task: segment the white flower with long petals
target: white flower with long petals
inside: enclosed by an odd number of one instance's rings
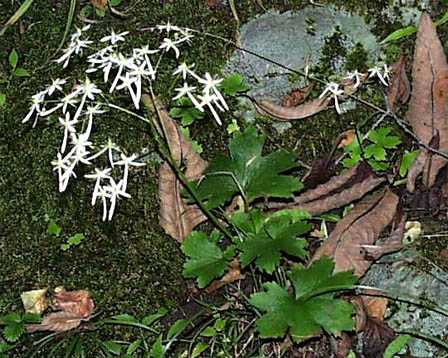
[[[165,31],[168,35],[171,31],[180,31],[180,28],[177,26],[171,25],[169,21],[166,24],[162,25],[156,25],[156,28],[161,32]]]
[[[93,191],[91,204],[94,206],[96,202],[96,198],[99,196],[100,192],[100,188],[101,180],[104,179],[108,179],[112,178],[109,175],[112,169],[108,168],[101,170],[97,168],[95,168],[95,172],[91,174],[84,175],[84,177],[90,179],[94,179],[95,181],[94,191]]]
[[[377,66],[374,67],[369,69],[368,70],[369,74],[369,78],[376,77],[386,86],[388,86],[387,80],[382,72],[383,70],[381,67]],[[386,75],[388,76],[388,72]]]
[[[77,119],[81,113],[83,109],[86,99],[95,100],[95,95],[100,94],[102,93],[101,89],[98,88],[95,84],[96,83],[91,82],[87,76],[86,80],[82,83],[78,85],[76,91],[77,91],[83,94],[83,96],[73,119]]]
[[[108,209],[107,208],[107,198],[109,198],[112,196],[101,186],[98,188],[97,197],[101,198],[102,203],[103,207],[103,212],[102,221],[105,221],[107,218]]]
[[[204,85],[203,91],[205,94],[212,93],[216,96],[216,98],[222,105],[225,109],[225,110],[229,110],[229,108],[224,98],[220,92],[217,87],[217,85],[223,81],[223,79],[213,79],[210,73],[206,72],[204,78],[199,78],[198,81],[202,84]]]
[[[128,174],[130,165],[131,166],[139,167],[145,165],[145,163],[137,162],[135,160],[137,157],[136,153],[128,157],[122,153],[121,156],[121,160],[116,162],[115,165],[120,165],[124,166],[124,173],[122,181],[122,186],[123,190],[126,190],[127,186]]]
[[[112,30],[111,29],[111,34],[100,39],[100,42],[108,42],[112,45],[114,45],[119,42],[121,41],[125,41],[124,35],[125,36],[130,33],[127,31],[117,34]]]
[[[121,76],[120,79],[122,81],[121,84],[116,87],[117,90],[120,90],[126,88],[130,94],[136,109],[139,109],[139,102],[140,98],[137,97],[137,90],[134,91],[133,84],[137,83],[137,78],[133,76],[128,72],[127,72],[125,76]]]
[[[59,117],[59,122],[62,126],[64,129],[64,136],[63,141],[61,147],[61,153],[64,153],[66,148],[67,141],[69,134],[74,133],[76,133],[76,128],[73,126],[78,122],[76,119],[70,120],[70,114],[71,113],[67,112],[64,118]]]
[[[192,68],[196,65],[194,64],[193,64],[189,66],[184,62],[182,62],[173,73],[175,75],[181,74],[184,81],[186,80],[187,74],[189,74],[193,76],[197,79],[199,79],[199,77],[190,69]]]
[[[58,172],[59,192],[63,192],[65,189],[67,185],[66,185],[64,177],[64,173],[69,170],[70,166],[70,164],[67,159],[67,157],[63,158],[62,159],[62,154],[58,152],[57,156],[57,160],[52,161],[51,164],[53,167],[53,171],[57,171]]]
[[[116,202],[118,198],[123,197],[130,198],[131,196],[122,188],[123,180],[121,180],[117,183],[113,180],[115,179],[109,178],[110,185],[104,187],[105,191],[110,195],[110,206],[108,216],[108,220],[110,221],[111,220],[116,206]]]
[[[167,52],[171,49],[174,51],[176,59],[177,58],[179,58],[180,54],[180,50],[176,47],[176,43],[172,41],[172,40],[168,38],[164,38],[161,45],[160,44],[159,49],[165,50],[165,52]]]
[[[112,93],[115,89],[118,83],[118,82],[122,76],[122,73],[125,68],[132,68],[133,65],[134,67],[134,59],[133,57],[127,58],[125,57],[120,53],[116,54],[112,54],[111,56],[111,60],[118,68],[117,73],[113,82],[109,90],[109,93]]]
[[[354,85],[353,87],[354,89],[358,88],[361,84],[361,78],[364,75],[356,70],[353,72],[349,72],[345,78],[346,79],[353,81],[354,81]]]
[[[187,95],[190,100],[191,100],[194,106],[202,112],[204,111],[201,105],[197,100],[193,94],[193,91],[197,88],[194,86],[189,86],[187,82],[184,82],[183,87],[177,88],[175,88],[175,91],[179,93],[174,97],[173,96],[173,100],[176,100],[186,95]]]
[[[35,116],[35,120],[33,124],[33,128],[36,125],[38,117],[43,111],[41,107],[41,106],[44,102],[47,91],[46,90],[44,91],[38,92],[38,93],[32,96],[32,100],[31,102],[32,104],[28,113],[24,119],[23,118],[22,123],[25,123],[29,121],[34,114]]]
[[[65,79],[61,79],[57,78],[58,79],[52,80],[52,83],[46,90],[50,96],[57,90],[61,92],[63,92],[63,88],[61,86],[65,84],[66,84],[67,81]]]
[[[318,98],[322,98],[330,94],[334,101],[335,107],[338,114],[344,113],[343,112],[339,106],[339,102],[338,97],[342,95],[343,95],[344,91],[341,89],[339,89],[339,84],[334,82],[329,82],[326,87],[322,93]]]
[[[200,107],[202,107],[207,106],[212,113],[213,116],[218,125],[222,125],[222,122],[218,114],[214,108],[213,106],[218,100],[217,96],[215,94],[205,93],[197,97],[201,100]]]

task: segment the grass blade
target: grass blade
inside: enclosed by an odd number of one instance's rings
[[[70,0],[70,6],[64,33],[60,43],[59,44],[58,48],[56,49],[55,53],[59,52],[59,51],[62,47],[63,46],[70,31],[71,26],[74,18],[77,1],[78,0]]]
[[[4,34],[8,27],[9,27],[18,21],[26,12],[29,8],[33,2],[33,0],[26,0],[6,23],[0,32],[0,37]]]

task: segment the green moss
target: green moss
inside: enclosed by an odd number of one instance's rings
[[[345,61],[345,67],[347,71],[352,71],[357,70],[361,72],[367,71],[368,67],[367,63],[368,59],[368,54],[361,43],[357,43],[353,49],[347,55]]]

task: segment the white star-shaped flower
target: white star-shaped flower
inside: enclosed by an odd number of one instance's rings
[[[374,67],[369,69],[368,70],[369,74],[369,78],[376,77],[378,77],[381,82],[386,86],[388,86],[388,84],[382,72],[383,69],[381,67],[377,66]],[[387,74],[388,76],[388,73]]]
[[[35,115],[35,120],[33,124],[33,128],[36,124],[39,116],[43,110],[41,106],[44,102],[47,91],[46,90],[44,91],[38,92],[38,93],[32,96],[31,106],[28,113],[22,121],[22,123],[24,123],[28,122],[33,115]]]
[[[64,136],[63,141],[61,147],[61,153],[65,152],[68,136],[68,135],[72,133],[76,133],[76,128],[73,126],[78,122],[76,119],[70,120],[70,114],[71,113],[67,112],[64,118],[59,117],[59,122],[62,126],[64,129]]]
[[[361,77],[364,75],[356,70],[353,72],[349,72],[345,78],[349,80],[354,81],[354,89],[358,88],[361,84]]]
[[[189,66],[184,62],[182,62],[173,73],[175,75],[181,74],[184,81],[186,80],[187,74],[193,75],[196,79],[200,78],[190,69],[192,68],[196,65],[194,64],[193,64]]]
[[[188,97],[192,102],[196,108],[203,112],[203,109],[201,105],[197,100],[193,94],[193,91],[197,88],[194,86],[189,86],[187,82],[183,82],[183,87],[177,88],[175,88],[175,91],[179,93],[174,97],[173,96],[173,100],[176,100],[186,95],[188,96]]]
[[[115,30],[111,30],[111,34],[100,39],[100,42],[110,42],[111,45],[114,45],[119,42],[122,41],[124,42],[125,40],[124,36],[125,36],[130,33],[127,31],[117,34],[113,31]]]
[[[329,82],[326,87],[322,93],[318,98],[322,98],[330,94],[334,101],[335,107],[338,114],[344,113],[343,112],[339,105],[338,97],[342,95],[343,95],[344,91],[341,89],[339,89],[339,84],[334,82]]]
[[[121,180],[117,183],[113,180],[115,179],[109,178],[110,185],[103,187],[110,196],[110,206],[108,216],[108,220],[110,221],[111,220],[116,206],[116,202],[118,198],[123,197],[130,198],[131,196],[122,188],[123,180]]]
[[[52,80],[52,84],[47,88],[48,95],[50,95],[50,96],[57,90],[61,92],[63,92],[63,90],[62,85],[66,84],[67,81],[65,79],[61,79],[57,78],[58,79]]]
[[[92,206],[94,206],[96,202],[96,198],[99,196],[100,192],[100,184],[102,179],[110,179],[109,175],[112,169],[108,168],[100,170],[101,169],[95,168],[95,172],[94,173],[85,175],[84,177],[90,179],[94,179],[95,181],[95,185],[94,190],[92,196]]]
[[[172,40],[168,38],[164,38],[161,45],[160,44],[159,49],[165,50],[165,52],[167,52],[171,49],[174,51],[176,59],[177,58],[179,58],[180,54],[180,50],[176,47],[176,43],[172,41]]]
[[[120,165],[124,166],[124,173],[122,181],[122,186],[123,190],[126,190],[127,186],[128,175],[129,167],[132,166],[138,167],[143,166],[146,164],[144,163],[134,161],[137,157],[136,153],[131,155],[132,156],[127,156],[122,153],[120,156],[121,160],[116,162],[115,165]]]

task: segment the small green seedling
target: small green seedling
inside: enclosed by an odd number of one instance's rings
[[[85,239],[85,236],[81,233],[77,233],[74,235],[69,237],[66,241],[66,242],[61,245],[61,248],[63,251],[67,251],[71,249],[72,247],[77,246]]]
[[[8,58],[11,69],[11,74],[17,77],[26,77],[30,76],[30,75],[27,70],[21,67],[18,67],[19,57],[18,53],[14,48],[10,53]]]

